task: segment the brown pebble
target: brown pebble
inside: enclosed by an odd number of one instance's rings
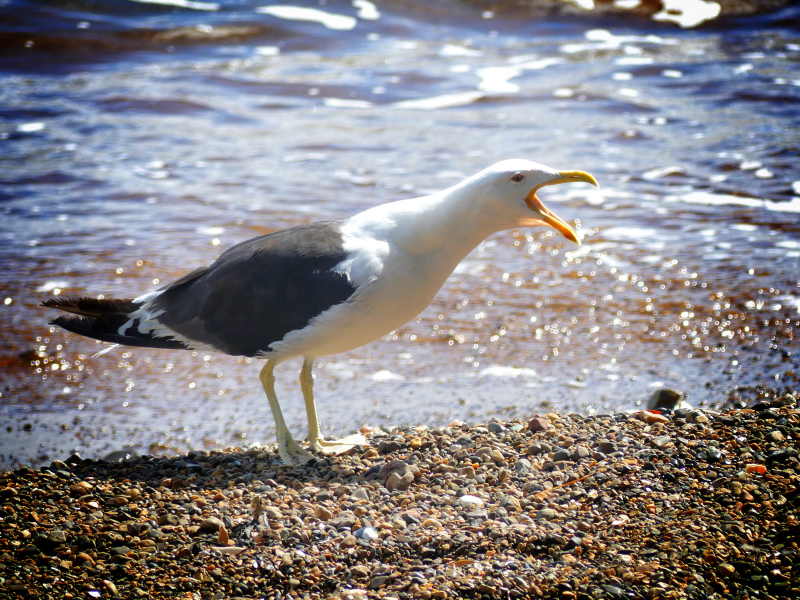
[[[471,466],[467,466],[460,469],[459,474],[461,477],[465,477],[470,479],[474,479],[476,475],[475,469]]]
[[[401,476],[398,472],[392,473],[385,485],[388,490],[407,490],[414,479],[414,475],[410,471]]]
[[[535,417],[529,421],[528,425],[528,429],[533,432],[539,432],[548,430],[551,426],[550,420],[540,417]]]
[[[91,566],[93,566],[96,562],[86,553],[83,552],[76,555],[74,562],[77,566],[85,563]]]
[[[113,581],[107,580],[103,580],[103,583],[110,594],[112,596],[118,596],[119,594],[118,590],[116,586]]]
[[[220,525],[218,532],[218,543],[222,545],[227,545],[229,542],[229,536],[227,531],[224,525]]]
[[[774,443],[781,443],[786,439],[782,432],[778,431],[779,430],[775,430],[770,432],[765,436],[770,441]]]
[[[264,513],[267,518],[274,520],[280,520],[284,518],[283,513],[278,509],[272,506],[264,507]]]
[[[716,569],[718,574],[721,576],[731,576],[735,574],[736,570],[734,566],[728,563],[719,563]]]
[[[315,510],[315,517],[323,521],[326,521],[331,519],[333,515],[329,510],[322,506],[317,506]]]
[[[224,527],[224,523],[220,519],[216,517],[210,517],[200,522],[200,528],[207,531],[211,531],[215,532]]]
[[[640,411],[638,414],[640,419],[650,425],[659,424],[664,424],[669,423],[669,418],[663,415],[647,411]]]
[[[764,548],[791,538],[799,524],[793,501],[800,467],[792,441],[798,436],[800,409],[772,406],[769,414],[749,409],[710,414],[702,428],[688,409],[665,422],[649,423],[643,414],[555,415],[542,419],[543,435],[523,429],[529,421],[510,417],[501,430],[496,424],[456,425],[432,429],[401,427],[373,431],[373,443],[393,441],[406,447],[388,458],[375,454],[328,456],[310,469],[279,466],[275,450],[232,450],[184,456],[195,465],[189,472],[176,460],[144,457],[118,463],[68,463],[73,480],[52,471],[24,468],[0,475],[0,502],[6,524],[0,546],[0,588],[12,596],[74,598],[116,595],[104,582],[113,580],[117,596],[134,599],[163,597],[169,585],[200,598],[256,597],[264,590],[281,590],[296,598],[397,600],[404,591],[410,598],[533,597],[574,599],[623,595],[654,600],[677,600],[690,573],[722,589],[743,589],[752,581],[795,585],[789,562],[772,565],[766,582],[763,565],[748,560],[746,543]],[[173,489],[177,478],[187,483],[197,475],[196,487]],[[56,576],[48,564],[62,571],[58,589],[51,585]],[[129,501],[116,507],[116,497]]]

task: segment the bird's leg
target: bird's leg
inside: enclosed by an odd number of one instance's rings
[[[345,452],[356,445],[363,444],[367,441],[359,433],[339,440],[324,440],[319,427],[316,408],[313,393],[313,380],[312,369],[314,357],[306,357],[300,375],[300,382],[305,404],[308,419],[309,429],[308,439],[312,450],[322,453],[335,454]]]
[[[266,364],[261,371],[259,376],[268,399],[273,417],[275,421],[279,455],[286,465],[295,465],[304,463],[313,456],[305,450],[293,439],[289,430],[285,423],[275,390],[275,378],[273,372],[277,362],[273,360],[267,360]]]

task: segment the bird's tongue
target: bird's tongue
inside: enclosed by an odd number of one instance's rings
[[[540,220],[546,224],[556,229],[567,239],[579,245],[580,241],[574,229],[554,213],[544,206],[540,199],[536,195],[536,190],[533,190],[526,199],[527,204],[531,210],[540,214]]]

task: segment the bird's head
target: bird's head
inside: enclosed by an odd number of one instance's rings
[[[513,159],[497,163],[479,175],[486,183],[483,196],[491,199],[491,204],[496,208],[510,214],[515,227],[528,227],[546,225],[554,228],[570,241],[580,244],[579,238],[573,228],[547,208],[536,195],[538,190],[546,186],[574,182],[586,182],[599,187],[594,177],[587,172],[570,170],[559,171],[543,165],[522,159]]]

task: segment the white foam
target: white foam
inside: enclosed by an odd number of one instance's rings
[[[615,59],[615,64],[620,65],[635,65],[633,66],[649,65],[654,63],[654,59],[651,57],[641,57],[628,56]]]
[[[694,27],[708,20],[716,18],[721,13],[721,6],[717,2],[701,0],[661,0],[662,10],[652,16],[653,20],[676,23],[683,28],[689,28]]]
[[[800,314],[800,297],[795,297],[786,295],[788,296],[780,296],[775,298],[775,300],[781,301],[783,304],[795,308]]]
[[[357,17],[363,20],[378,20],[381,16],[375,4],[366,0],[352,0],[352,6],[358,9]]]
[[[567,251],[565,254],[566,257],[571,258],[578,258],[586,255],[590,253],[595,251],[593,246],[588,245],[584,244],[579,249]]]
[[[682,168],[678,166],[671,166],[665,167],[652,169],[642,174],[642,177],[647,180],[653,180],[661,178],[669,175],[678,174],[682,174],[683,172]]]
[[[62,289],[67,288],[70,284],[66,281],[63,280],[59,281],[48,281],[36,288],[35,292],[50,292],[57,289]]]
[[[263,14],[267,14],[280,19],[314,22],[320,23],[327,28],[333,30],[351,30],[355,28],[357,23],[357,19],[349,16],[329,13],[318,9],[300,7],[284,5],[275,5],[271,6],[261,7],[256,8],[256,12]]]
[[[17,131],[23,133],[30,133],[40,131],[45,128],[45,123],[39,122],[34,122],[30,123],[21,124],[16,127]]]
[[[439,56],[444,57],[462,57],[466,56],[473,57],[478,57],[483,55],[482,51],[471,49],[461,46],[450,44],[445,44],[439,52]]]
[[[217,236],[221,235],[225,232],[225,228],[220,226],[202,226],[195,229],[198,234],[210,236]]]
[[[478,86],[479,90],[488,92],[505,93],[513,93],[518,92],[520,88],[518,84],[509,83],[509,80],[522,75],[524,71],[531,70],[541,70],[563,62],[563,59],[557,58],[547,58],[543,59],[524,62],[518,62],[512,65],[502,66],[488,67],[478,70],[477,74],[482,80]]]
[[[468,105],[484,97],[485,93],[474,91],[465,91],[418,99],[395,102],[391,106],[395,108],[415,110],[433,110]]]
[[[209,2],[202,2],[194,0],[133,0],[133,1],[145,4],[154,4],[178,7],[204,11],[216,11],[220,9],[220,4]]]
[[[615,35],[609,31],[604,29],[593,29],[585,32],[586,43],[563,44],[559,49],[564,53],[571,54],[587,51],[605,50],[614,49],[620,49],[631,43],[642,43],[656,45],[674,45],[678,43],[678,39],[664,38],[653,34],[644,36],[632,35]]]
[[[531,368],[521,368],[508,366],[494,365],[482,369],[479,374],[482,377],[511,378],[516,378],[520,377],[527,378],[533,378],[537,377],[537,372]]]
[[[406,379],[402,375],[396,374],[388,370],[382,370],[368,376],[369,379],[376,382],[388,382],[403,381]]]
[[[602,236],[606,238],[621,240],[633,240],[646,239],[655,237],[658,233],[656,229],[651,228],[635,227],[617,226],[601,231]]]
[[[257,55],[264,56],[276,56],[280,54],[280,48],[276,46],[259,46],[261,47],[256,47],[254,51]]]
[[[333,98],[325,98],[323,101],[326,106],[337,108],[369,108],[373,106],[371,102],[364,100],[351,99]]]
[[[716,205],[733,205],[753,207],[764,207],[764,201],[758,199],[742,197],[724,194],[718,194],[702,191],[695,191],[681,196],[671,198],[684,202],[693,204]]]
[[[793,197],[790,201],[776,202],[768,200],[765,202],[765,206],[768,210],[780,212],[791,212],[800,213],[800,197]]]

